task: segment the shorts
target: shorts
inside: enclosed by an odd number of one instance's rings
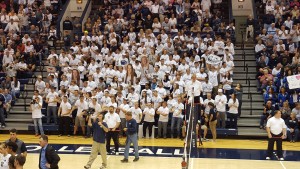
[[[76,115],[75,122],[75,126],[78,127],[78,126],[85,127],[85,122],[86,124],[85,119],[85,118],[77,116]]]
[[[208,128],[207,127],[206,125],[201,125],[201,129],[203,130]]]

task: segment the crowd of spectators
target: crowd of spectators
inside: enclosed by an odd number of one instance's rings
[[[282,1],[268,0],[260,2],[261,6],[265,8],[265,13],[261,20],[259,20],[257,26],[253,31],[257,30],[258,32],[256,38],[257,43],[255,47],[255,55],[257,62],[257,69],[258,91],[261,91],[263,94],[265,105],[264,111],[261,117],[260,128],[264,128],[266,120],[273,116],[275,110],[282,110],[282,119],[286,120],[286,124],[288,128],[289,138],[290,142],[296,142],[299,134],[298,124],[300,121],[300,106],[299,101],[300,97],[299,93],[299,89],[290,89],[287,80],[287,76],[298,75],[300,70],[299,47],[300,34],[299,30],[300,4],[298,0]],[[248,23],[255,23],[255,19],[247,19],[252,21]],[[296,137],[292,137],[293,134]]]
[[[216,0],[187,1],[153,1],[149,0],[141,1],[106,1],[101,1],[98,10],[92,12],[92,14],[82,26],[78,19],[67,18],[63,25],[64,32],[63,39],[65,48],[59,53],[55,50],[51,50],[47,58],[49,75],[45,81],[40,75],[35,84],[36,89],[45,101],[44,107],[47,107],[47,123],[57,123],[60,118],[60,135],[70,135],[69,122],[74,122],[74,135],[76,135],[80,126],[84,136],[89,137],[91,133],[90,128],[86,126],[86,116],[91,112],[99,113],[113,107],[120,118],[120,135],[125,125],[125,113],[130,110],[137,122],[143,125],[143,136],[146,137],[147,127],[151,138],[153,124],[158,127],[158,136],[166,138],[168,136],[177,137],[181,136],[181,128],[185,112],[184,105],[189,87],[192,91],[191,81],[197,81],[200,85],[200,100],[203,118],[209,115],[209,102],[213,103],[222,114],[218,127],[225,128],[227,119],[229,128],[237,128],[237,118],[241,111],[242,99],[242,86],[233,87],[234,55],[235,28],[233,23],[224,23],[219,11],[213,11],[212,5],[217,5],[223,1]],[[171,125],[171,133],[166,133],[168,124]],[[208,126],[207,121],[202,121],[201,125]],[[117,127],[112,127],[110,131],[115,131]],[[63,130],[66,122],[66,134]]]
[[[1,99],[1,104],[0,119],[1,127],[5,127],[5,117],[9,112],[11,105],[17,100],[20,95],[21,85],[19,79],[25,79],[32,78],[37,66],[41,64],[42,58],[48,56],[48,44],[47,42],[50,36],[50,26],[55,24],[62,6],[65,1],[53,0],[1,0],[0,3],[0,54],[1,86],[0,94],[6,98],[3,102]],[[4,111],[1,111],[3,107]]]
[[[48,50],[48,41],[59,38],[54,26],[60,7],[60,1],[50,0],[43,1],[39,0],[19,1],[2,1],[1,22],[0,36],[3,50],[2,69],[6,76],[2,83],[3,92],[11,95],[12,100],[17,99],[20,92],[20,78],[31,78],[38,65],[42,62],[43,58],[47,58],[48,65],[46,68],[49,74],[46,81],[41,75],[36,78],[34,98],[41,97],[44,101],[43,105],[46,109],[47,123],[56,123],[64,117],[64,122],[74,121],[74,134],[77,134],[78,127],[82,128],[83,134],[89,137],[91,133],[90,128],[86,126],[85,114],[90,111],[100,112],[105,111],[112,106],[121,119],[120,129],[124,128],[124,113],[130,111],[139,123],[143,123],[143,136],[146,136],[146,128],[149,128],[149,136],[153,125],[159,126],[159,131],[164,131],[157,136],[166,137],[166,122],[170,124],[173,132],[167,134],[173,137],[179,137],[183,119],[185,113],[182,105],[185,101],[188,85],[193,78],[201,84],[201,95],[200,99],[204,117],[208,117],[208,102],[214,103],[218,110],[223,112],[218,127],[225,128],[225,121],[230,120],[228,127],[236,128],[237,115],[241,113],[242,95],[242,86],[233,87],[232,80],[234,65],[234,54],[235,30],[234,23],[225,23],[219,11],[213,11],[212,6],[220,4],[220,0],[169,1],[150,0],[140,1],[102,1],[99,10],[95,11],[81,27],[80,18],[71,19],[67,18],[63,24],[64,31],[62,37],[65,48],[59,52],[55,50]],[[201,125],[208,126],[207,122],[202,120]],[[2,18],[8,18],[7,23]],[[70,131],[67,126],[67,136]],[[60,130],[60,135],[65,134]],[[3,120],[2,125],[6,126]]]

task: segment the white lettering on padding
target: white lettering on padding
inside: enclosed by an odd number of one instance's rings
[[[75,152],[80,153],[90,153],[92,148],[93,147],[88,147],[83,146],[79,147],[76,151],[75,149]]]

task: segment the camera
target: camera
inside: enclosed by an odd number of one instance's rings
[[[37,103],[35,99],[32,99],[30,103],[31,104],[36,104]]]
[[[94,108],[90,108],[86,110],[84,110],[85,114],[84,116],[87,117],[93,115],[95,113],[95,109]]]

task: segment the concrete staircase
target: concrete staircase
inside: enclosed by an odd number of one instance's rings
[[[238,136],[266,136],[266,131],[259,129],[259,119],[264,107],[263,105],[264,103],[263,98],[261,93],[257,91],[256,85],[257,83],[255,76],[256,76],[256,65],[254,53],[254,44],[246,44],[243,51],[238,43],[235,50],[236,52],[234,63],[235,63],[234,75],[233,78],[234,84],[238,83],[242,84],[243,88],[243,96],[242,111],[241,116],[238,120]],[[247,72],[248,69],[248,74]]]

